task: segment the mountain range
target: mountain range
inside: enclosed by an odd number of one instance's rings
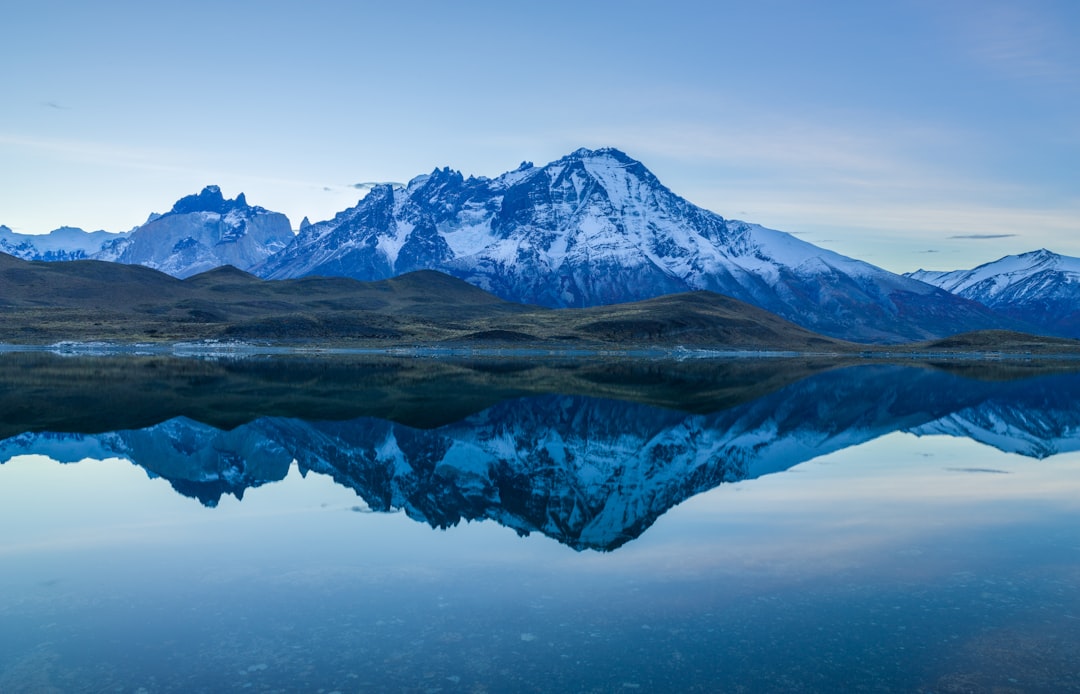
[[[1051,334],[1080,338],[1080,258],[1064,256],[1042,249],[1028,253],[1008,256],[972,269],[945,272],[920,270],[907,274],[907,276],[939,287],[959,296],[976,301],[1006,316],[1036,324]]]
[[[39,454],[64,462],[122,456],[167,481],[179,492],[214,507],[225,493],[242,498],[247,489],[284,479],[294,459],[302,472],[326,474],[358,495],[372,511],[402,510],[416,521],[443,528],[465,521],[491,519],[522,534],[539,532],[577,549],[612,550],[641,535],[661,514],[690,497],[724,483],[752,479],[789,469],[802,462],[894,432],[963,437],[1036,459],[1080,449],[1080,411],[1072,395],[1080,386],[1075,372],[1020,379],[965,378],[938,370],[905,366],[871,365],[823,371],[782,387],[695,412],[609,398],[551,393],[505,398],[493,393],[494,403],[461,418],[426,427],[389,420],[397,405],[374,407],[372,415],[345,420],[262,415],[234,427],[222,428],[181,415],[133,429],[86,433],[68,431],[24,431],[0,440],[0,463],[16,455]],[[122,422],[139,422],[145,415],[123,404],[100,403]],[[234,394],[211,384],[221,411]],[[261,409],[270,413],[280,405],[262,400]],[[458,389],[443,396],[456,402]],[[491,389],[491,381],[473,388]]]
[[[6,227],[0,227],[0,251],[24,260],[61,261],[92,259],[149,267],[179,278],[184,278],[226,265],[245,270],[253,268],[295,240],[286,215],[248,204],[243,193],[232,199],[225,199],[218,186],[208,186],[199,193],[182,198],[165,214],[152,214],[144,224],[125,233],[91,232],[67,227],[39,236],[15,233]]]
[[[270,258],[253,272],[274,279],[324,273],[376,280],[423,267],[451,274],[508,300],[552,307],[585,307],[645,299],[688,290],[708,290],[750,303],[824,335],[865,342],[901,342],[978,329],[1020,326],[1000,318],[981,305],[809,244],[791,235],[744,222],[730,221],[692,204],[668,190],[642,164],[615,149],[581,150],[540,168],[527,163],[495,179],[468,177],[446,168],[413,179],[406,187],[377,186],[355,207],[306,228],[286,250]]]
[[[116,233],[101,230],[92,232],[88,232],[78,228],[63,227],[41,235],[16,233],[6,226],[0,225],[0,252],[25,260],[53,262],[83,259],[97,257],[106,244],[120,241],[128,236],[130,232]]]
[[[527,163],[496,178],[470,177],[444,167],[400,185],[376,185],[359,203],[328,220],[303,224],[295,236],[285,216],[248,204],[243,195],[228,201],[215,185],[178,201],[171,210],[120,236],[61,230],[42,238],[16,234],[0,227],[0,250],[28,260],[96,259],[149,266],[183,279],[226,264],[268,279],[339,276],[369,281],[387,279],[417,270],[434,270],[456,277],[508,301],[552,308],[605,306],[703,289],[749,303],[823,335],[860,342],[898,343],[933,338],[970,330],[1005,329],[1069,335],[1073,319],[1066,316],[1045,323],[1029,306],[1008,305],[1008,295],[991,306],[982,294],[955,293],[923,272],[902,276],[810,244],[789,234],[721,216],[692,204],[664,187],[644,165],[613,148],[595,150],[581,149],[541,167]]]

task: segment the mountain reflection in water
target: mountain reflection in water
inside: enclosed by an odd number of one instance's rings
[[[403,510],[410,518],[444,529],[465,520],[491,519],[524,535],[539,532],[575,549],[612,550],[641,535],[660,515],[694,495],[724,483],[759,477],[897,431],[966,437],[1003,450],[1039,459],[1080,447],[1080,375],[1068,372],[1025,377],[1010,371],[959,374],[937,368],[871,363],[848,367],[781,360],[735,364],[461,364],[382,361],[344,364],[314,360],[215,364],[167,359],[59,360],[47,355],[5,355],[0,364],[0,410],[7,414],[0,463],[23,454],[40,454],[62,462],[121,457],[168,481],[176,491],[214,507],[225,493],[241,498],[246,489],[284,479],[295,460],[301,471],[323,473],[356,493],[373,511]]]

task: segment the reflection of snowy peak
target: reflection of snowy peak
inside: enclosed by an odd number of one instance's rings
[[[178,201],[167,214],[155,215],[125,238],[113,241],[93,257],[98,259],[146,266],[183,278],[224,265],[231,265],[246,271],[257,265],[292,241],[293,236],[288,219],[282,214],[268,211],[261,207],[248,205],[242,192],[234,201],[225,199],[217,186],[208,186],[198,194],[185,197]]]
[[[38,454],[66,464],[88,459],[125,458],[141,466],[152,476],[166,478],[178,492],[198,499],[206,505],[214,506],[223,494],[232,494],[241,499],[247,488],[285,477],[292,460],[275,442],[267,438],[255,427],[247,426],[225,431],[183,417],[179,417],[145,429],[92,434],[47,433],[25,433],[0,442],[0,463],[17,455]]]
[[[254,271],[268,278],[287,278],[312,274],[348,276],[363,280],[380,279],[423,268],[445,271],[510,300],[552,306],[587,306],[637,300],[680,291],[707,289],[752,303],[814,330],[835,336],[868,340],[896,340],[926,337],[1000,324],[987,310],[928,286],[757,225],[725,219],[692,204],[669,191],[642,164],[615,149],[580,150],[540,168],[527,164],[494,179],[468,177],[446,168],[415,178],[406,187],[378,186],[356,206],[328,220],[305,227],[292,245]]]
[[[1058,376],[1029,380],[1012,389],[1005,395],[989,397],[970,407],[962,408],[939,419],[910,429],[915,435],[945,435],[977,441],[1001,450],[1039,459],[1066,452],[1080,450],[1080,404],[1077,399],[1080,389],[1080,378],[1073,376]]]
[[[1080,409],[1073,394],[1080,392],[1080,375],[1055,376],[1007,382],[974,381],[927,369],[870,365],[817,374],[753,401],[710,414],[693,414],[636,403],[580,396],[548,395],[506,400],[455,423],[431,429],[416,428],[374,417],[327,422],[265,416],[225,432],[180,416],[145,429],[96,434],[22,434],[0,442],[0,462],[18,454],[39,453],[67,463],[87,458],[125,457],[168,480],[177,491],[214,506],[223,494],[243,495],[245,489],[284,478],[293,459],[304,470],[325,474],[352,489],[375,511],[402,510],[412,518],[436,527],[448,527],[466,520],[492,519],[525,535],[537,531],[575,548],[613,549],[641,534],[663,513],[691,496],[724,483],[767,475],[895,431],[962,436],[1037,458],[1080,447]]]
[[[962,297],[973,300],[1002,313],[1034,324],[1055,333],[1071,337],[1080,337],[1080,259],[1056,254],[1044,249],[1019,255],[1008,256],[972,269],[945,272],[920,270],[906,275],[912,278],[934,285]]]
[[[284,419],[274,422],[283,429],[279,439],[296,441],[295,456],[302,467],[326,474],[356,491],[375,510],[403,509],[409,516],[437,527],[449,527],[463,520],[492,519],[525,535],[536,531],[578,549],[611,550],[640,535],[664,512],[692,496],[721,484],[782,470],[814,457],[867,440],[890,430],[886,424],[832,432],[819,421],[803,421],[804,407],[784,408],[778,397],[713,415],[692,415],[631,403],[582,397],[553,395],[507,401],[452,425],[432,430],[418,430],[380,420],[304,423]]]

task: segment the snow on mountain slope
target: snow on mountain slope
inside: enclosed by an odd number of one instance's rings
[[[132,231],[129,236],[112,241],[90,258],[146,266],[183,278],[225,265],[231,265],[247,272],[292,242],[294,236],[286,215],[249,205],[242,193],[234,200],[225,199],[217,186],[208,186],[199,193],[180,199],[167,214],[152,215],[146,223]]]
[[[1003,314],[1034,324],[1048,332],[1068,337],[1080,337],[1080,258],[1064,256],[1043,249],[1036,251],[1005,257],[969,270],[959,270],[944,272],[920,270],[907,274],[907,276],[939,287],[962,297],[978,302]]]
[[[468,177],[446,168],[413,179],[406,187],[378,186],[356,206],[304,229],[293,244],[254,270],[269,279],[319,274],[376,280],[423,268],[445,271],[509,300],[555,307],[599,305],[638,300],[681,291],[707,289],[747,301],[813,330],[845,339],[892,342],[946,335],[965,330],[1008,326],[985,308],[932,287],[804,242],[786,233],[724,218],[694,205],[669,191],[640,163],[615,149],[580,150],[540,168],[527,163],[494,179]]]
[[[62,261],[83,259],[93,257],[107,244],[127,237],[129,232],[117,233],[102,231],[87,232],[81,229],[70,227],[62,227],[45,234],[22,234],[14,232],[6,226],[0,225],[0,251],[25,260],[40,261]]]

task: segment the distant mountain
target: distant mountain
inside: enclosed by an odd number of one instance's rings
[[[243,193],[232,199],[225,199],[217,186],[208,186],[199,193],[182,198],[165,214],[151,214],[146,223],[128,232],[116,233],[102,231],[86,232],[80,229],[65,227],[43,235],[18,234],[0,225],[0,251],[25,260],[60,261],[91,259],[147,266],[182,279],[227,264],[247,271],[287,246],[295,238],[286,215],[248,204]]]
[[[825,335],[866,342],[897,342],[942,336],[960,331],[1010,326],[983,306],[758,225],[726,219],[694,205],[668,190],[640,163],[615,149],[580,150],[540,168],[528,163],[494,179],[468,177],[446,168],[415,178],[405,187],[378,185],[360,203],[328,220],[304,227],[294,242],[253,271],[269,279],[332,274],[371,281],[422,268],[442,270],[509,300],[553,307],[592,306],[639,300],[696,289],[709,290],[751,303]]]
[[[22,234],[14,232],[6,226],[0,225],[0,252],[26,260],[51,261],[65,261],[83,259],[93,257],[106,245],[126,238],[128,233],[114,233],[103,231],[86,232],[80,228],[62,227],[47,234]]]
[[[905,274],[911,278],[934,285],[962,297],[976,301],[1004,315],[1030,323],[1052,334],[1075,338],[1080,337],[1080,258],[1064,256],[1042,249],[1037,251],[1005,257],[969,270],[939,271],[920,270]]]
[[[113,240],[91,258],[150,267],[180,278],[184,278],[221,266],[230,265],[243,270],[251,269],[288,245],[294,238],[289,221],[285,215],[248,204],[243,193],[232,199],[225,199],[217,186],[207,186],[198,194],[185,197],[177,201],[169,212],[161,215],[152,215],[148,221],[124,238]]]

